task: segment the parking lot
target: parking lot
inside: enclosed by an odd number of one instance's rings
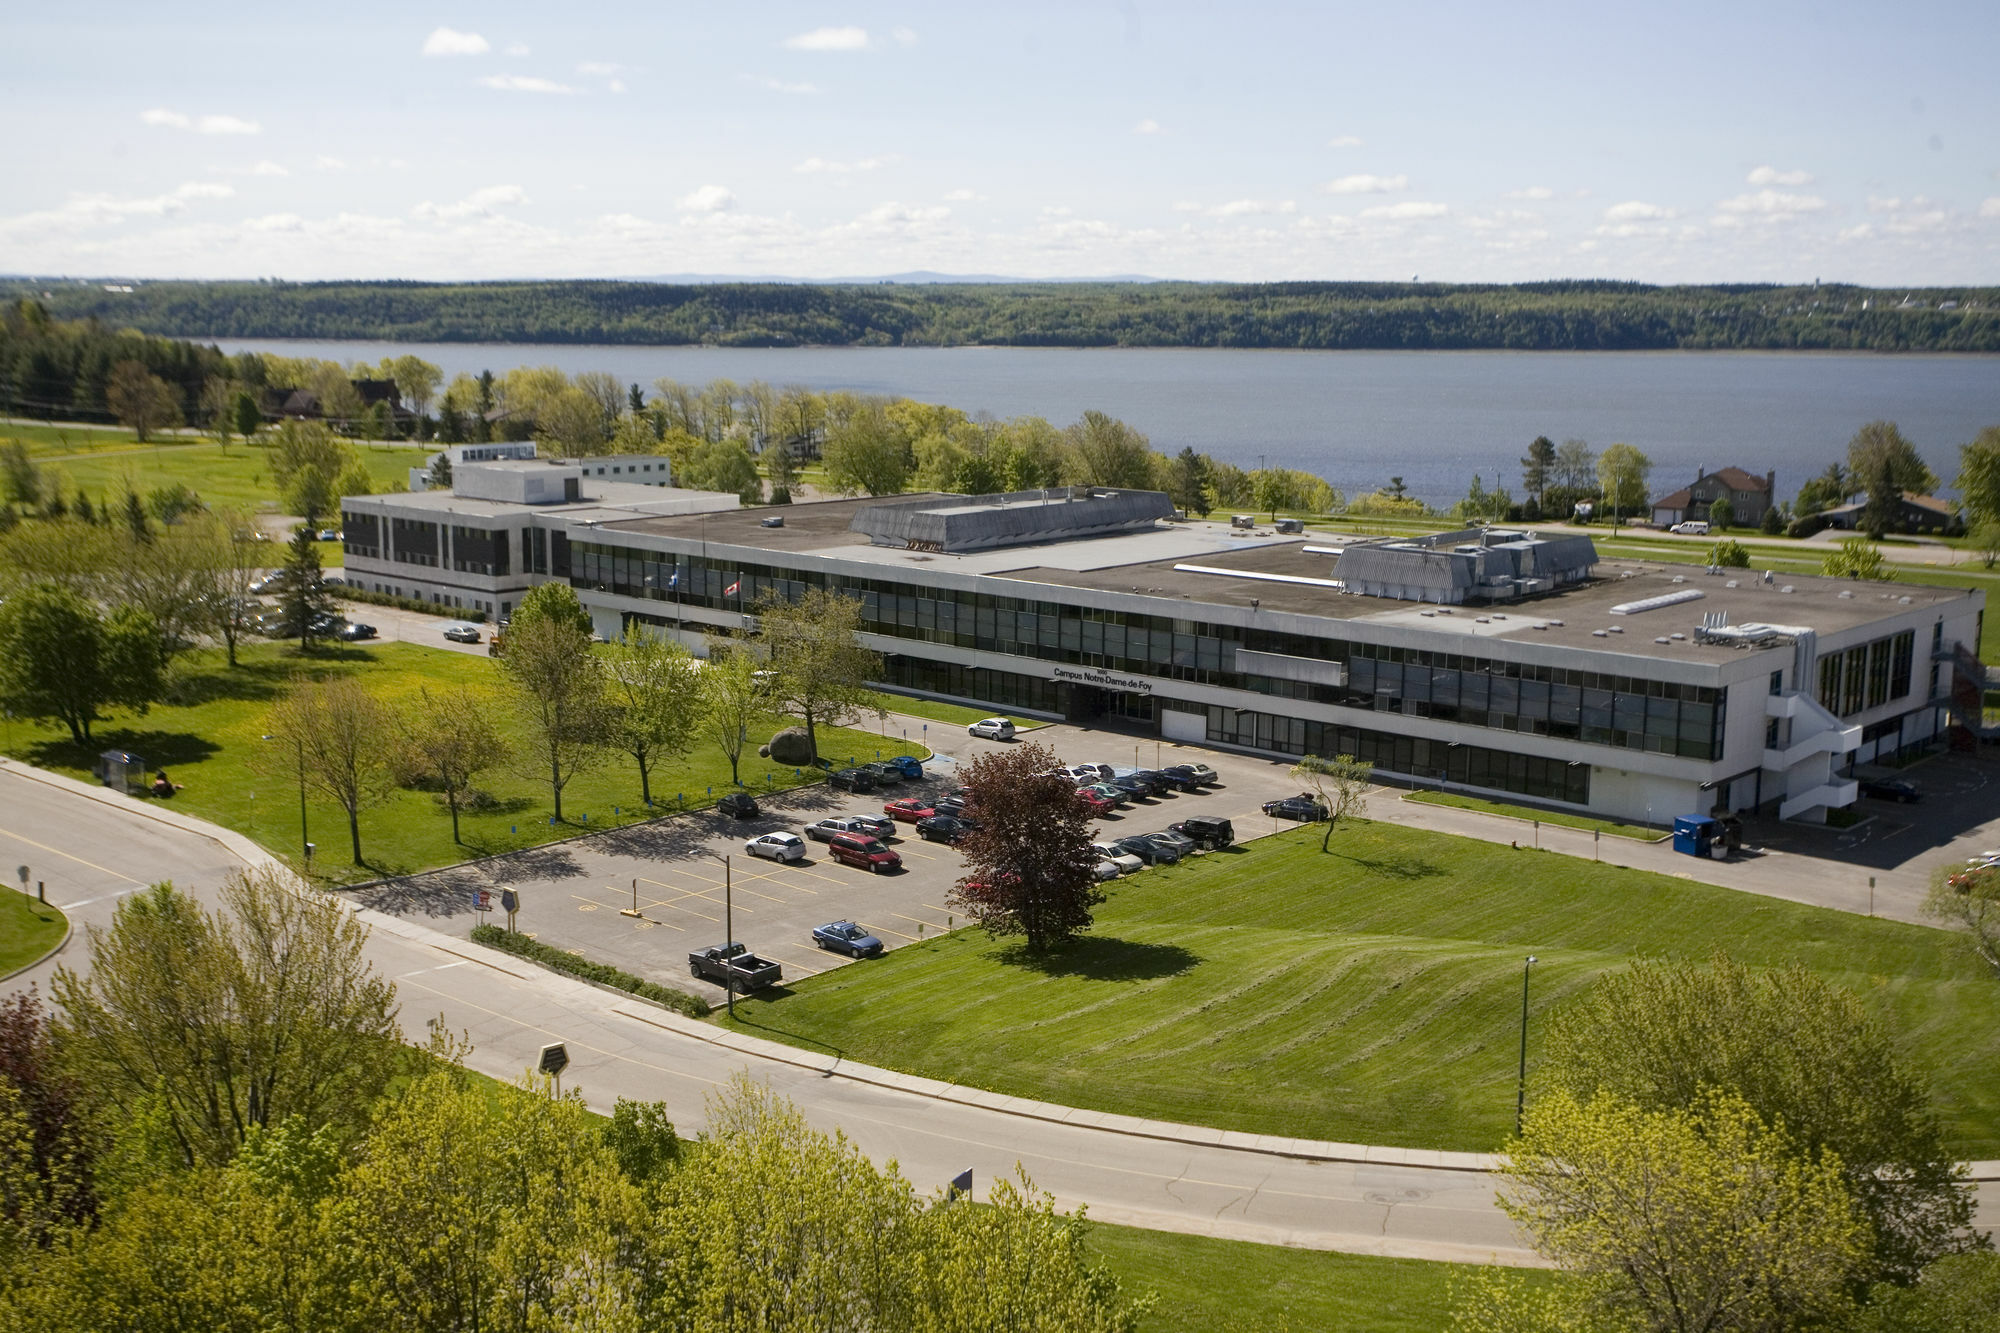
[[[734,938],[782,966],[789,981],[850,962],[812,944],[812,927],[844,918],[862,923],[890,950],[964,925],[945,904],[964,863],[954,848],[921,840],[907,824],[889,844],[904,859],[901,872],[879,875],[831,861],[822,843],[808,839],[806,860],[785,865],[745,854],[744,840],[772,830],[801,833],[806,824],[837,814],[879,814],[885,800],[938,793],[959,783],[958,763],[1002,745],[933,724],[928,730],[939,753],[924,777],[859,796],[815,786],[764,800],[760,817],[738,820],[712,813],[678,816],[377,885],[354,893],[364,904],[461,933],[481,919],[504,925],[498,891],[511,888],[519,895],[518,929],[536,938],[655,981],[720,1000],[723,990],[688,975],[687,952],[725,941],[724,913],[730,915]],[[1099,841],[1156,831],[1195,813],[1231,818],[1239,843],[1284,827],[1260,813],[1262,802],[1299,790],[1282,763],[1055,725],[1023,735],[1053,747],[1064,761],[1130,765],[1135,757],[1148,766],[1200,760],[1217,769],[1221,780],[1203,791],[1140,801],[1097,822]],[[493,910],[482,914],[476,906],[481,889],[487,891]]]

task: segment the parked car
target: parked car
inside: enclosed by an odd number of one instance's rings
[[[1116,775],[1110,765],[1090,763],[1082,763],[1071,766],[1067,771],[1077,778],[1099,782],[1108,781]]]
[[[1125,808],[1134,798],[1134,794],[1107,781],[1096,785],[1078,789],[1082,793],[1088,793],[1106,802],[1114,809]]]
[[[855,833],[841,833],[828,840],[828,854],[834,861],[879,873],[884,873],[901,868],[901,856],[875,838]]]
[[[1198,791],[1201,785],[1190,765],[1171,765],[1158,770],[1173,791],[1182,793]]]
[[[744,846],[746,853],[784,863],[801,861],[807,854],[806,845],[800,837],[788,832],[771,832],[747,840]]]
[[[1143,784],[1147,793],[1155,797],[1163,796],[1173,789],[1173,785],[1163,773],[1157,770],[1122,768],[1117,771],[1114,782],[1132,781]]]
[[[883,953],[883,942],[856,923],[849,921],[839,921],[815,927],[811,932],[813,941],[820,949],[847,953],[856,959],[878,957]]]
[[[905,779],[900,766],[884,762],[873,762],[859,766],[857,771],[868,775],[877,786],[901,783]]]
[[[1328,808],[1316,798],[1307,793],[1263,803],[1262,809],[1265,814],[1273,817],[1305,822],[1325,821],[1329,816]]]
[[[918,820],[915,827],[920,837],[928,841],[941,842],[955,845],[978,827],[976,822],[945,814],[937,814],[927,818]]]
[[[1101,882],[1119,878],[1123,872],[1120,866],[1111,860],[1098,859],[1093,866],[1093,872],[1095,879]]]
[[[912,756],[896,756],[882,762],[896,767],[906,780],[921,780],[925,775],[921,761]]]
[[[309,622],[310,633],[315,637],[328,638],[338,636],[346,623],[343,617],[333,613],[321,613],[313,617]]]
[[[1105,861],[1111,863],[1122,873],[1134,873],[1145,868],[1148,862],[1142,858],[1111,843],[1094,843],[1091,850]]]
[[[330,528],[322,528],[317,531],[316,540],[324,542],[336,541],[341,539],[341,533],[337,530]]]
[[[1139,859],[1147,865],[1172,864],[1182,859],[1180,852],[1173,845],[1157,842],[1147,835],[1136,835],[1116,840],[1112,846]]]
[[[967,812],[970,808],[969,802],[962,797],[946,796],[930,801],[934,811],[938,816],[950,816],[960,818],[968,818]]]
[[[1200,786],[1207,786],[1212,785],[1219,781],[1219,775],[1216,770],[1204,763],[1195,762],[1174,766],[1186,769],[1193,774],[1194,778]]]
[[[825,843],[840,834],[855,834],[866,837],[885,838],[892,836],[896,827],[892,821],[871,815],[829,817],[807,826],[804,833],[809,837]]]
[[[1150,800],[1155,795],[1151,783],[1132,776],[1128,775],[1111,779],[1108,783],[1100,784],[1100,788],[1107,787],[1115,789],[1123,794],[1127,801]]]
[[[837,789],[863,794],[874,791],[878,785],[874,775],[860,768],[843,768],[830,773],[828,779],[829,785]]]
[[[760,526],[766,528],[783,528],[786,522],[783,515],[776,515],[760,519]]]
[[[900,822],[914,823],[934,816],[936,812],[934,807],[924,798],[905,798],[886,803],[883,807],[883,813],[891,818]]]
[[[725,815],[740,819],[759,817],[761,809],[753,796],[746,792],[733,792],[724,796],[717,804],[717,809]]]
[[[1198,848],[1194,840],[1178,832],[1169,829],[1161,831],[1140,835],[1152,841],[1172,848],[1183,859],[1193,854]]]
[[[1189,818],[1170,825],[1171,830],[1191,840],[1199,847],[1209,850],[1216,850],[1233,845],[1233,826],[1228,818],[1202,815]]]
[[[1016,729],[1012,720],[1002,717],[991,717],[975,722],[968,727],[969,735],[986,739],[1006,741],[1014,738]]]
[[[1710,534],[1710,522],[1698,520],[1687,520],[1673,525],[1668,531],[1676,534],[1685,535],[1705,536]]]
[[[357,622],[349,622],[338,631],[337,637],[345,641],[359,641],[375,639],[378,635],[376,628],[368,624]]]
[[[778,963],[761,959],[740,943],[731,942],[726,944],[693,951],[688,954],[691,974],[695,977],[730,987],[739,992],[763,989],[782,981],[782,971]]]
[[[1911,781],[1901,778],[1865,779],[1859,783],[1859,795],[1869,798],[1907,803],[1913,803],[1921,800],[1922,793]]]
[[[1078,788],[1077,796],[1089,809],[1092,816],[1102,816],[1116,810],[1116,804],[1092,787]]]
[[[481,632],[477,626],[467,623],[457,623],[444,627],[442,634],[449,641],[468,644],[479,644],[482,640]]]

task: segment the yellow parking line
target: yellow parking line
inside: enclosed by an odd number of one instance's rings
[[[936,922],[910,916],[900,913],[890,911],[889,915],[901,919],[917,922],[921,925],[942,931],[948,928]]]
[[[884,927],[875,926],[870,928],[872,931],[894,935],[907,941],[916,942],[918,937]]]
[[[931,910],[939,912],[948,916],[955,916],[955,913],[950,912],[946,909],[926,902],[926,903],[919,904]]]

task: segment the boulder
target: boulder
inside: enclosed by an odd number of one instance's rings
[[[773,735],[768,746],[768,757],[774,762],[795,767],[804,767],[812,764],[814,756],[812,745],[806,731],[794,728],[788,728]]]

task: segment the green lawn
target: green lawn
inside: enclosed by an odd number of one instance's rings
[[[95,504],[101,499],[117,505],[129,488],[143,496],[156,487],[184,483],[209,505],[276,510],[279,501],[262,446],[233,443],[225,450],[211,441],[184,437],[159,437],[157,443],[136,444],[128,433],[63,431],[66,441],[28,437],[54,434],[49,428],[0,426],[0,441],[25,437],[45,472],[62,474],[67,495],[82,489]],[[356,452],[370,473],[377,491],[403,491],[407,488],[408,469],[427,456],[415,449],[356,443]]]
[[[745,1029],[877,1065],[1063,1104],[1250,1131],[1358,1142],[1471,1150],[1494,1149],[1512,1127],[1524,954],[1537,954],[1531,1008],[1542,1015],[1635,954],[1728,952],[1756,966],[1798,958],[1878,1004],[1937,1079],[1940,1114],[1959,1152],[1974,1158],[2000,1156],[2000,984],[1948,933],[1790,904],[1668,876],[1365,821],[1342,828],[1322,855],[1317,830],[1298,831],[1117,882],[1091,936],[1043,963],[973,930],[895,950],[882,960],[801,981],[789,995],[737,1005]]]
[[[66,917],[54,905],[40,903],[32,894],[25,894],[10,887],[0,887],[0,975],[6,975],[37,962],[60,943],[66,929]]]
[[[342,648],[301,660],[294,647],[259,641],[241,652],[242,666],[231,671],[215,651],[178,665],[174,701],[97,726],[92,745],[78,748],[61,729],[13,722],[10,753],[38,765],[88,779],[93,755],[113,747],[132,749],[154,766],[164,765],[185,789],[174,798],[176,807],[240,831],[283,855],[300,852],[298,789],[278,742],[263,742],[268,713],[295,671],[355,675],[391,704],[407,700],[422,686],[467,685],[496,696],[495,718],[510,736],[522,735],[512,709],[501,702],[498,665],[490,659],[401,643]],[[360,816],[365,868],[352,864],[344,814],[332,802],[308,801],[307,822],[318,851],[314,870],[339,883],[430,868],[645,818],[636,770],[628,756],[613,752],[600,767],[577,778],[564,793],[565,825],[551,825],[549,788],[522,759],[481,776],[491,807],[463,817],[464,846],[452,845],[448,812],[431,795],[400,789]],[[728,762],[713,745],[703,745],[683,759],[654,770],[655,803],[704,805],[728,791]],[[742,779],[754,790],[780,789],[816,779],[756,757],[755,745],[781,724],[775,719],[751,730],[751,744],[742,757]],[[865,759],[904,751],[873,734],[821,728],[821,749],[830,757]]]
[[[1492,801],[1454,793],[1424,791],[1410,794],[1405,799],[1421,803],[1446,806],[1587,830],[1596,830],[1608,835],[1648,841],[1662,837],[1662,830],[1570,813],[1549,811]]]
[[[1279,1330],[1322,1330],[1358,1333],[1435,1333],[1449,1326],[1453,1307],[1451,1283],[1476,1271],[1469,1265],[1342,1254],[1105,1225],[1092,1222],[1087,1244],[1121,1280],[1128,1296],[1154,1294],[1157,1302],[1140,1327],[1150,1333],[1275,1333]],[[1556,1273],[1526,1269],[1532,1282],[1560,1281]]]
[[[892,712],[953,724],[962,727],[985,718],[996,716],[1009,717],[1020,731],[1048,725],[1047,721],[942,702],[899,695],[881,691],[870,691],[871,697],[879,706]]]

